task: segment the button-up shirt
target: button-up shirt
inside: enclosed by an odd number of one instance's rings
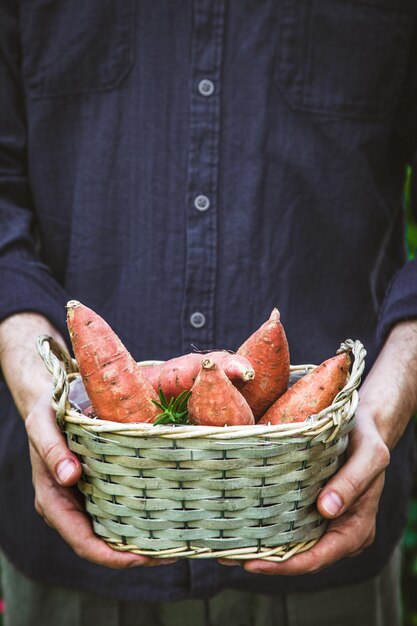
[[[417,316],[417,265],[407,261],[402,204],[403,172],[417,150],[417,73],[416,2],[409,0],[262,0],[190,0],[181,3],[168,0],[3,1],[0,12],[0,318],[28,309],[44,314],[65,334],[65,302],[77,298],[107,319],[136,359],[166,359],[195,349],[236,348],[278,307],[286,330],[293,364],[320,362],[332,355],[346,337],[359,339],[366,345],[369,367],[392,323]],[[182,561],[168,567],[115,572],[80,560],[35,514],[24,432],[4,383],[0,387],[2,419],[0,426],[0,541],[7,555],[25,572],[46,581],[132,598],[163,600],[207,596],[227,587],[273,593],[338,585],[369,577],[380,570],[403,531],[411,482],[412,438],[408,430],[394,452],[380,509],[376,542],[360,556],[340,562],[315,576],[261,577],[210,561]]]

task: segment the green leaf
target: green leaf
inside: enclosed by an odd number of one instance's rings
[[[191,391],[184,390],[177,398],[173,397],[168,401],[161,387],[159,389],[159,397],[160,401],[152,400],[156,406],[161,409],[162,412],[157,416],[154,422],[154,425],[168,424],[188,424],[188,411],[187,407],[188,401],[191,395]]]

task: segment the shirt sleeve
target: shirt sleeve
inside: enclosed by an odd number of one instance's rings
[[[27,149],[25,111],[20,70],[20,56],[17,11],[18,3],[11,0],[4,0],[0,4],[0,201],[0,320],[18,312],[32,311],[45,315],[61,332],[66,333],[64,309],[67,298],[64,290],[53,277],[50,269],[41,260],[41,254],[36,236],[36,222],[31,199],[27,170],[26,155]]]
[[[417,259],[413,259],[405,264],[403,268],[398,272],[392,281],[384,302],[381,312],[379,321],[378,334],[381,341],[385,339],[391,327],[397,323],[404,320],[417,319]]]
[[[416,26],[410,50],[408,71],[401,99],[398,106],[393,135],[393,148],[396,152],[400,162],[414,166],[413,176],[417,177],[416,159],[417,151],[417,28]],[[417,258],[407,262],[396,274],[391,282],[380,313],[378,328],[378,337],[380,341],[384,340],[392,326],[403,320],[417,319]]]

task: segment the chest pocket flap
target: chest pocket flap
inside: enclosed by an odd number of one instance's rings
[[[399,97],[407,66],[409,45],[415,21],[417,3],[404,0],[283,0],[281,7],[277,69],[277,81],[291,108],[336,116],[376,118],[387,116],[393,108]]]
[[[23,0],[21,7],[21,21],[23,64],[23,71],[26,87],[32,97],[52,97],[115,88],[128,73],[132,64],[134,17],[134,0],[30,0]]]

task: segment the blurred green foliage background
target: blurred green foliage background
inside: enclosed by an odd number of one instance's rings
[[[414,487],[408,515],[408,524],[403,539],[403,565],[402,580],[403,600],[404,626],[417,626],[417,513],[417,475],[414,480]],[[408,249],[410,258],[414,258],[417,253],[417,167],[414,167],[414,173],[411,168],[408,168],[404,190],[404,206],[406,218],[406,228]]]

